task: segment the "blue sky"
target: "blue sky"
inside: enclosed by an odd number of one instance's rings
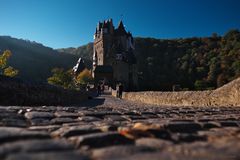
[[[209,36],[214,32],[222,35],[230,29],[240,29],[240,0],[0,0],[0,35],[9,35],[13,37],[32,40],[42,43],[47,46],[55,48],[74,47],[80,46],[89,42],[93,41],[93,35],[97,22],[105,19],[112,18],[116,26],[122,14],[125,27],[132,32],[134,36],[162,38],[161,39],[186,37],[201,36]]]

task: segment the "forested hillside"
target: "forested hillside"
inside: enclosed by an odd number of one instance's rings
[[[89,68],[91,68],[92,62],[93,47],[93,43],[89,43],[86,45],[84,45],[77,48],[72,48],[74,47],[67,48],[57,49],[58,52],[62,53],[66,53],[70,54],[75,55],[84,59],[84,61],[85,65]]]
[[[0,36],[0,50],[1,54],[2,54],[4,50],[9,49],[12,53],[12,55],[9,60],[9,64],[15,68],[19,70],[18,78],[25,79],[29,81],[42,82],[47,82],[47,78],[51,75],[51,70],[56,67],[64,68],[68,69],[73,67],[77,61],[78,57],[77,56],[68,54],[60,53],[56,51],[51,48],[44,46],[42,44],[26,40],[18,39],[7,36]]]
[[[240,34],[239,30],[231,30],[223,36],[218,36],[217,34],[213,34],[209,37],[199,38],[199,37],[165,40],[150,38],[135,38],[136,53],[139,77],[140,90],[172,90],[172,86],[178,84],[182,89],[189,90],[211,89],[222,86],[224,84],[240,76]],[[64,52],[78,55],[90,60],[91,62],[92,50],[92,43],[75,49],[66,49]]]
[[[172,85],[180,85],[181,88],[185,90],[194,90],[211,89],[222,86],[224,84],[240,76],[240,34],[239,30],[231,30],[223,36],[218,36],[216,33],[209,37],[200,38],[198,37],[166,40],[150,38],[135,38],[135,42],[139,80],[140,90],[172,90]],[[10,49],[12,51],[13,55],[10,60],[10,65],[19,70],[19,77],[25,79],[44,82],[50,76],[52,68],[59,67],[68,69],[73,67],[79,57],[84,58],[85,62],[88,67],[91,67],[93,50],[93,42],[77,48],[70,48],[55,50],[35,42],[26,41],[4,36],[0,36],[0,48],[1,52],[6,49]]]
[[[231,30],[222,37],[213,34],[212,37],[200,38],[193,38],[169,40],[162,40],[146,38],[136,38],[136,50],[138,62],[138,68],[140,75],[140,85],[142,90],[171,90],[173,84],[177,84],[186,89],[209,89],[219,87],[228,82],[240,76],[240,32],[237,30]]]

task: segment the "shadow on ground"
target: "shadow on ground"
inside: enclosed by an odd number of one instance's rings
[[[101,97],[94,97],[92,98],[82,102],[79,106],[82,107],[93,107],[104,104],[105,98]]]

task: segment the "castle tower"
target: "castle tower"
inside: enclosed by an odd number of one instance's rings
[[[137,88],[137,80],[136,59],[134,53],[134,40],[131,33],[126,31],[122,21],[120,21],[117,28],[114,28],[112,18],[98,23],[94,36],[93,59],[93,76],[96,82],[100,81],[104,81],[115,89],[115,85],[120,82],[124,84],[126,90],[132,90]]]

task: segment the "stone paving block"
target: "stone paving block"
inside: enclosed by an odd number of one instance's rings
[[[93,128],[92,126],[75,126],[73,127],[64,127],[57,130],[51,133],[51,136],[56,137],[70,137],[80,135],[89,134],[94,133],[101,132],[101,130],[97,128]]]
[[[66,141],[64,140],[58,140],[45,139],[41,140],[32,140],[18,141],[1,145],[0,146],[0,158],[2,158],[10,154],[16,154],[22,152],[31,152],[29,153],[38,152],[43,152],[56,151],[60,151],[73,150],[74,148],[74,146]]]
[[[62,118],[55,118],[51,119],[50,124],[59,124],[68,123],[77,122],[77,119],[75,119],[67,117],[62,117],[64,118],[60,117]]]
[[[168,130],[162,129],[148,129],[147,132],[151,133],[154,137],[163,139],[168,140],[172,139],[171,134]]]
[[[237,121],[220,121],[221,126],[226,127],[239,127],[239,125]]]
[[[18,140],[31,139],[43,139],[50,138],[49,134],[47,132],[31,131],[25,129],[12,127],[0,127],[0,144],[3,143],[10,142]]]
[[[172,132],[182,132],[180,133],[191,132],[189,133],[195,132],[202,129],[202,127],[199,123],[193,122],[170,122],[170,123],[166,125],[166,129],[170,130]]]
[[[92,116],[82,116],[78,118],[80,121],[88,122],[101,121],[102,119]]]
[[[113,160],[162,160],[160,159],[167,160],[187,160],[185,156],[181,155],[174,155],[168,152],[154,152],[152,153],[140,153],[132,155],[127,157],[121,157],[111,159]]]
[[[225,119],[228,121],[237,121],[239,116],[235,116],[237,117],[231,117]]]
[[[117,131],[118,127],[117,125],[111,124],[109,125],[103,125],[96,127],[98,128],[103,132],[116,131]]]
[[[59,118],[67,118],[65,117],[74,118],[78,118],[79,114],[77,113],[68,112],[62,111],[58,111],[54,113],[54,117],[55,116]]]
[[[27,112],[23,115],[28,119],[43,118],[50,119],[54,117],[54,114],[49,112],[38,112],[35,111],[31,112]]]
[[[205,136],[206,136],[209,142],[212,141],[216,141],[214,140],[219,139],[225,137],[235,137],[236,141],[237,140],[237,136],[238,136],[240,132],[240,128],[238,127],[227,127],[225,128],[213,128],[209,130],[205,131],[200,131],[199,130],[198,135]]]
[[[93,159],[104,160],[109,160],[121,157],[123,158],[134,154],[141,153],[150,152],[154,152],[157,150],[155,149],[147,146],[143,146],[125,145],[118,145],[120,146],[115,146],[107,147],[99,149],[94,149],[92,152],[92,157]]]
[[[33,153],[22,153],[11,155],[10,155],[4,160],[89,160],[89,158],[87,156],[83,155],[80,153],[76,151],[68,151],[66,152],[51,152]]]
[[[120,113],[116,112],[109,112],[105,111],[107,112],[101,111],[99,112],[92,112],[84,113],[84,116],[90,116],[100,118],[102,118],[106,115],[120,115]]]
[[[49,119],[47,118],[33,118],[35,119],[31,119],[30,122],[31,125],[36,126],[47,125],[51,124]]]
[[[118,115],[108,115],[104,116],[104,119],[108,121],[126,121],[127,119],[122,116]]]
[[[195,121],[192,119],[181,119],[175,118],[170,121],[172,122],[186,122],[186,123],[190,122],[190,123]]]
[[[203,122],[214,121],[214,119],[212,117],[208,116],[203,116],[199,118],[198,119],[199,122]]]
[[[78,126],[82,126],[89,125],[92,123],[90,122],[91,123],[87,122],[79,121],[79,119],[77,119],[76,122],[72,122],[68,123],[58,124],[64,127]]]
[[[126,112],[122,113],[123,115],[136,116],[140,116],[140,113],[136,111],[129,111],[131,112]]]
[[[135,142],[136,146],[146,146],[160,150],[164,149],[165,147],[174,144],[170,141],[165,140],[154,138],[139,138],[141,139],[137,139]]]
[[[60,126],[62,125],[48,125],[44,126],[31,126],[27,129],[29,130],[36,131],[43,131],[52,132],[62,127]]]
[[[15,112],[11,112],[7,111],[6,112],[2,111],[4,112],[0,112],[1,114],[0,115],[0,119],[11,118],[16,119],[20,119],[24,120],[26,118],[24,116],[19,114]]]
[[[133,144],[134,142],[134,141],[122,135],[117,132],[109,132],[105,133],[98,133],[85,135],[81,136],[71,137],[70,140],[75,143],[77,147],[86,146],[90,147],[91,148],[96,148],[109,146],[116,145],[120,145]]]
[[[5,118],[1,120],[1,126],[17,127],[27,127],[28,125],[27,121],[23,119],[17,119],[9,117],[7,118]]]
[[[221,124],[218,122],[210,121],[206,121],[208,122],[203,122],[202,125],[203,125],[203,129],[206,129],[217,128],[221,127]]]
[[[184,155],[185,157],[185,159],[192,159],[190,160],[197,159],[204,159],[213,160],[218,159],[220,160],[237,159],[240,157],[238,153],[239,153],[239,147],[235,147],[234,149],[230,149],[229,146],[214,145],[214,144],[207,142],[195,142],[191,143],[184,143],[180,145],[174,145],[170,146],[164,150],[174,155]]]
[[[197,141],[207,141],[207,136],[205,135],[192,134],[188,134],[184,133],[185,134],[181,134],[177,135],[177,141],[174,142],[179,143],[184,143],[182,142],[187,143]]]
[[[32,107],[31,106],[30,111],[39,112],[51,112],[51,113],[57,110],[57,107],[55,106],[41,106],[37,107]],[[28,109],[27,111],[29,112]]]
[[[160,117],[154,114],[142,114],[143,117],[147,119],[155,118],[159,118]]]
[[[156,113],[149,111],[144,111],[139,114],[143,115],[156,115]]]
[[[124,128],[119,128],[119,132],[123,135],[132,139],[135,139],[145,137],[154,137],[164,139],[170,140],[171,139],[171,135],[169,131],[162,128],[162,125],[156,124],[151,124],[137,123],[132,126],[129,126]]]
[[[71,107],[67,106],[69,107],[60,107],[58,108],[62,111],[70,112],[74,113],[78,107]]]
[[[126,119],[132,121],[130,120],[134,120],[147,119],[145,117],[138,115],[125,115],[121,117],[124,117]]]

